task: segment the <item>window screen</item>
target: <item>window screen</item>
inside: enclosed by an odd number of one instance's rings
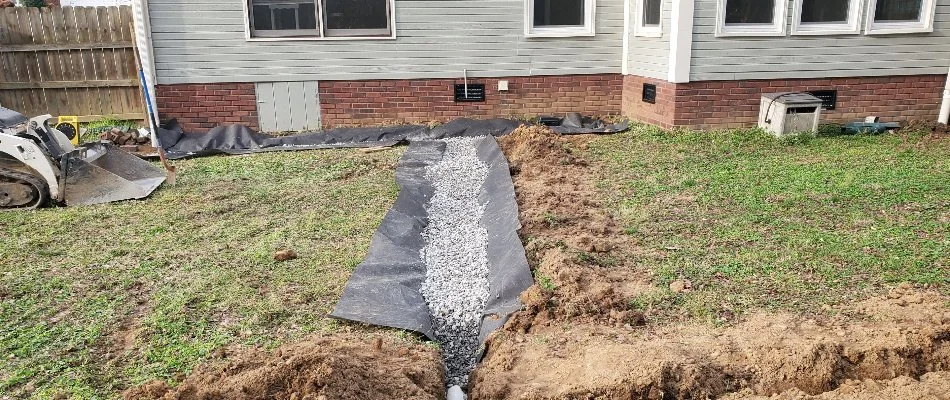
[[[259,0],[253,2],[251,10],[252,16],[252,30],[257,31],[294,31],[307,30],[311,32],[317,28],[316,5],[312,2],[299,2],[301,3]]]
[[[345,30],[370,31],[378,31],[375,33],[387,33],[389,29],[389,23],[388,0],[326,0],[325,5],[327,35],[334,33],[346,34]]]
[[[581,26],[585,25],[585,0],[534,0],[534,26]]]
[[[726,5],[725,24],[772,24],[774,18],[775,0],[768,1],[758,0],[727,0]]]
[[[643,0],[643,26],[657,26],[660,24],[661,14],[661,0]]]
[[[916,21],[920,19],[922,4],[922,0],[877,0],[875,12],[875,21]]]
[[[848,22],[850,0],[803,0],[801,14],[801,23],[807,23]]]

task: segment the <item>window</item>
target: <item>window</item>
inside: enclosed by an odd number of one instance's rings
[[[636,36],[658,37],[662,36],[661,18],[662,10],[662,0],[638,0],[638,5],[635,19],[636,23],[634,32]]]
[[[526,37],[553,37],[594,36],[594,20],[595,0],[525,0],[526,20]]]
[[[716,36],[785,36],[788,0],[718,0],[718,10]]]
[[[870,0],[866,29],[868,34],[916,33],[921,32],[932,32],[935,10],[935,0]]]
[[[394,37],[392,12],[393,0],[248,0],[248,38],[388,38]]]
[[[855,34],[860,33],[859,18],[862,0],[795,0],[795,14],[793,19],[792,34],[797,35],[840,34]]]

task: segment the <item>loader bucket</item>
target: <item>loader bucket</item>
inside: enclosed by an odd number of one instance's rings
[[[68,159],[65,183],[65,202],[67,206],[97,204],[124,200],[145,198],[160,186],[166,179],[164,171],[147,162],[109,144],[97,143],[83,146],[63,159]]]

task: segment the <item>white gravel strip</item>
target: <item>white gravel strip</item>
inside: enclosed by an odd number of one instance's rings
[[[466,387],[469,375],[475,366],[479,346],[478,337],[481,320],[489,294],[487,247],[487,231],[479,222],[485,210],[485,204],[479,204],[478,193],[488,174],[488,166],[477,158],[475,145],[478,138],[453,138],[444,140],[447,145],[442,161],[427,168],[426,175],[436,189],[427,207],[430,222],[423,233],[427,245],[420,251],[427,268],[427,277],[420,290],[432,313],[434,333],[440,342],[446,367],[447,387],[457,386]]]

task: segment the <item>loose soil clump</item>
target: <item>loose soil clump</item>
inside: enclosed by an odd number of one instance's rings
[[[307,400],[393,398],[406,399],[438,399],[444,396],[442,361],[436,350],[419,345],[397,344],[378,339],[371,341],[352,335],[339,334],[331,336],[314,338],[281,347],[271,352],[252,349],[230,357],[225,361],[200,366],[177,387],[171,388],[164,382],[157,381],[125,391],[124,399],[200,400],[228,399],[284,399]]]

